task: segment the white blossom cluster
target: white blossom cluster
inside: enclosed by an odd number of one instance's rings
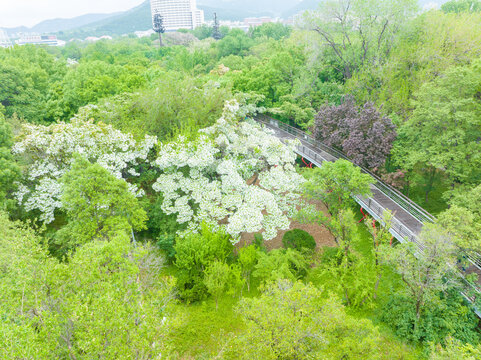
[[[130,134],[122,133],[111,126],[100,123],[98,124],[75,117],[71,122],[55,124],[48,126],[25,124],[19,137],[13,148],[13,152],[27,160],[28,165],[25,171],[24,181],[19,186],[15,196],[19,203],[24,205],[27,211],[38,209],[41,213],[40,220],[50,224],[54,219],[54,211],[61,206],[62,189],[59,180],[69,170],[74,159],[73,154],[78,153],[92,162],[96,162],[111,172],[115,177],[122,179],[123,175],[139,176],[134,167],[147,160],[149,152],[157,143],[157,137],[146,136],[143,142],[136,142]],[[140,196],[143,192],[134,185],[129,184],[130,190]]]
[[[284,144],[267,130],[261,128],[253,122],[236,122],[239,106],[234,100],[226,104],[223,117],[212,127],[202,130],[199,138],[193,142],[188,142],[182,138],[173,143],[161,145],[156,164],[163,173],[153,186],[154,190],[163,194],[162,210],[168,214],[176,214],[178,223],[189,223],[188,231],[195,231],[202,222],[218,227],[222,227],[237,241],[242,233],[263,232],[264,238],[270,240],[276,236],[278,230],[288,229],[290,224],[289,218],[293,215],[300,200],[299,187],[304,180],[295,170],[294,163],[296,156],[294,150],[295,142]]]

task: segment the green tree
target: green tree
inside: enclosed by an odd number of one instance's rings
[[[20,177],[20,168],[15,161],[11,152],[11,147],[13,144],[13,138],[11,130],[4,117],[2,107],[0,104],[0,208],[6,207],[10,207],[11,203],[7,198],[15,188],[14,182]]]
[[[102,240],[108,240],[118,236],[129,238],[134,230],[140,230],[145,229],[146,215],[135,196],[129,191],[127,183],[123,180],[117,179],[104,168],[98,164],[92,164],[87,160],[81,157],[77,157],[70,171],[65,174],[62,179],[63,188],[62,203],[68,215],[68,224],[59,231],[57,238],[61,245],[68,247],[83,244],[95,239]]]
[[[479,334],[476,329],[479,323],[479,319],[465,299],[457,289],[451,289],[438,294],[439,295],[434,298],[426,302],[419,318],[416,316],[415,303],[413,299],[405,294],[398,292],[391,293],[378,311],[379,320],[391,327],[396,335],[405,341],[422,344],[427,348],[430,343],[439,344],[444,344],[447,337],[452,337],[461,341],[476,344],[479,342]]]
[[[317,271],[320,279],[341,296],[347,305],[356,307],[371,306],[377,294],[378,283],[376,275],[376,265],[373,257],[363,256],[359,252],[355,251],[355,247],[359,247],[360,239],[358,224],[351,209],[343,209],[335,217],[327,217],[321,211],[307,212],[301,212],[301,216],[300,220],[304,222],[316,222],[322,226],[326,226],[334,238],[338,246],[338,252],[327,264],[323,264]]]
[[[245,55],[250,48],[254,43],[252,39],[245,34],[245,32],[240,29],[233,29],[224,37],[216,43],[218,49],[219,57],[220,58],[230,55]]]
[[[400,352],[397,347],[383,348],[383,340],[376,327],[368,320],[355,318],[346,314],[344,309],[335,296],[324,296],[323,292],[310,285],[306,285],[300,282],[290,282],[283,279],[266,287],[260,297],[242,299],[238,306],[238,311],[246,323],[247,329],[233,336],[225,348],[224,357],[228,359],[341,359],[361,359],[400,358]]]
[[[57,314],[54,309],[47,320],[52,321],[56,320],[58,328],[56,336],[50,335],[49,343],[58,339],[56,352],[58,357],[74,358],[93,357],[103,354],[107,358],[126,358],[135,357],[141,354],[147,358],[159,357],[162,350],[162,343],[167,333],[163,318],[168,315],[168,308],[174,297],[172,292],[174,283],[171,278],[162,278],[163,259],[149,246],[140,245],[134,248],[127,239],[120,237],[107,242],[97,240],[86,244],[76,251],[66,264],[54,272],[55,282],[51,285],[52,299],[58,299]],[[122,332],[113,332],[112,329],[122,329]],[[48,333],[44,333],[47,340]]]
[[[479,56],[481,48],[481,33],[472,30],[481,26],[481,17],[477,14],[464,13],[456,14],[446,14],[440,11],[428,11],[407,22],[402,28],[392,48],[389,59],[382,68],[373,69],[367,68],[357,73],[346,85],[347,90],[354,94],[358,100],[367,101],[375,101],[379,107],[383,103],[383,113],[388,114],[396,114],[400,116],[400,122],[405,121],[411,116],[413,109],[412,101],[417,98],[413,95],[419,91],[422,85],[438,78],[451,67],[468,65]]]
[[[445,3],[441,5],[441,10],[446,13],[452,13],[473,12],[481,12],[481,1],[477,0],[452,0]]]
[[[208,227],[204,225],[201,229],[200,233],[192,233],[182,238],[178,238],[174,247],[176,254],[175,266],[178,268],[178,278],[177,285],[181,298],[189,302],[199,300],[205,297],[207,293],[206,285],[204,282],[204,273],[208,266],[215,261],[226,262],[228,258],[232,255],[233,247],[230,241],[229,236],[219,232],[214,232]]]
[[[322,167],[307,171],[305,174],[307,181],[303,186],[307,195],[310,199],[321,200],[326,206],[330,215],[334,218],[341,210],[346,209],[355,204],[353,196],[366,197],[371,195],[370,185],[373,179],[368,175],[362,173],[360,168],[355,166],[348,161],[342,159],[333,163],[329,162],[325,162]]]
[[[113,125],[117,128],[139,137],[148,134],[157,136],[159,140],[166,141],[172,140],[179,135],[190,137],[197,136],[198,130],[212,125],[221,116],[224,103],[230,96],[230,91],[213,83],[207,83],[200,86],[194,78],[186,77],[174,72],[156,74],[152,84],[152,89],[141,91],[134,94],[124,94],[109,98],[100,102],[99,107],[90,114],[93,118]]]
[[[308,198],[322,201],[326,206],[328,211],[327,215],[312,206],[303,207],[296,217],[303,223],[316,223],[327,228],[332,235],[339,248],[337,256],[320,269],[320,277],[332,281],[332,285],[343,297],[348,305],[360,306],[367,305],[375,296],[377,289],[373,266],[371,259],[366,259],[353,251],[353,245],[359,241],[358,226],[351,208],[355,204],[353,196],[367,197],[371,195],[370,185],[373,179],[368,175],[362,173],[360,169],[346,160],[339,160],[334,163],[326,162],[319,168],[308,170],[305,174],[308,181],[303,185]]]
[[[0,312],[2,316],[0,323],[0,330],[2,334],[0,338],[0,358],[8,359],[19,358],[49,358],[50,352],[55,349],[55,341],[42,343],[43,337],[35,328],[39,317],[41,305],[47,299],[46,292],[50,269],[56,265],[56,261],[48,257],[47,251],[33,231],[22,224],[9,221],[7,214],[0,211],[0,261],[1,274],[0,289]]]
[[[204,275],[204,283],[209,293],[214,297],[216,305],[216,311],[218,308],[218,301],[219,297],[227,291],[229,285],[230,273],[230,269],[229,265],[223,262],[215,260],[209,264],[205,270]]]
[[[481,202],[481,184],[473,188],[461,187],[455,191],[449,201],[450,207],[438,216],[438,221],[440,225],[446,229],[453,235],[456,245],[468,251],[479,251],[481,244],[481,210],[479,206]]]
[[[65,63],[60,59],[56,59],[43,48],[36,46],[21,46],[11,49],[0,49],[0,104],[4,106],[8,117],[16,114],[21,118],[31,122],[39,122],[48,119],[47,108],[46,104],[56,83],[61,80],[66,71]]]
[[[398,163],[406,169],[411,169],[420,164],[428,175],[426,190],[426,199],[433,186],[434,177],[440,173],[445,174],[453,189],[459,184],[468,184],[481,176],[481,146],[479,142],[481,121],[481,61],[476,61],[471,66],[451,68],[441,77],[430,83],[425,84],[416,94],[415,108],[412,116],[399,130],[402,141],[398,144],[395,154]]]
[[[172,298],[173,279],[161,277],[163,261],[150,246],[139,245],[134,248],[126,238],[114,238],[110,242],[93,241],[81,247],[63,263],[49,256],[42,239],[24,225],[10,222],[5,214],[0,213],[0,267],[2,271],[2,280],[0,284],[0,333],[0,359],[27,358],[51,359],[56,358],[75,359],[99,357],[121,359],[138,357],[155,358],[164,353],[161,345],[167,332],[163,321]],[[119,328],[123,331],[111,331]]]
[[[414,306],[417,319],[419,319],[423,310],[424,305],[436,297],[440,291],[456,286],[456,275],[452,273],[456,266],[454,250],[455,249],[450,236],[447,231],[433,225],[425,224],[419,237],[419,241],[423,246],[421,251],[416,244],[409,242],[401,243],[394,247],[384,246],[382,253],[382,261],[392,266],[396,272],[400,275],[402,280],[405,285],[405,291],[413,301]]]
[[[305,57],[300,47],[296,46],[289,46],[285,44],[271,41],[265,45],[266,49],[262,50],[261,58],[255,65],[244,71],[230,75],[233,78],[234,88],[243,92],[252,92],[266,96],[262,105],[271,108],[279,104],[280,99],[284,96],[290,95],[294,87],[294,83],[299,76],[299,73],[305,60]]]
[[[323,2],[318,11],[308,11],[303,15],[304,27],[317,33],[321,42],[337,59],[339,66],[337,70],[342,73],[345,79],[351,78],[354,72],[364,67],[378,66],[384,63],[391,50],[400,27],[406,20],[414,16],[417,10],[417,2],[412,0],[398,0],[382,1],[356,0],[344,1],[335,0]]]
[[[478,251],[481,245],[481,239],[480,235],[481,231],[481,223],[479,217],[475,216],[471,211],[464,207],[461,207],[457,205],[453,205],[447,210],[441,213],[438,217],[438,223],[450,233],[453,237],[453,239],[457,246],[466,250],[473,251]]]
[[[309,268],[308,263],[304,256],[296,250],[290,249],[275,249],[267,253],[258,252],[258,261],[252,274],[256,278],[260,279],[261,283],[267,283],[279,280],[280,279],[287,279],[293,281],[295,281],[305,276]]]
[[[243,276],[247,285],[247,291],[250,292],[251,278],[252,272],[253,272],[258,261],[258,251],[256,245],[250,245],[242,248],[238,252],[238,258],[237,260],[241,268]]]
[[[111,64],[98,60],[92,61],[82,62],[77,66],[69,69],[61,83],[61,87],[54,93],[49,101],[48,107],[49,115],[55,119],[66,120],[73,116],[78,110],[82,106],[89,104],[94,104],[100,99],[135,90],[144,85],[146,79],[142,76],[145,69],[137,65],[127,65],[123,66],[115,64]]]
[[[193,30],[193,34],[197,39],[202,40],[212,37],[213,33],[213,28],[205,24],[202,25],[197,27]]]
[[[289,36],[292,30],[291,27],[279,22],[273,23],[267,23],[260,26],[251,27],[249,31],[249,35],[254,39],[262,37],[271,38],[277,40],[284,38]]]

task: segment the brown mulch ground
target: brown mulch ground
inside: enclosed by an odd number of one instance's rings
[[[292,221],[289,230],[298,229],[304,230],[313,236],[317,245],[316,250],[322,247],[327,246],[334,247],[336,245],[333,237],[325,227],[317,224],[302,224],[298,222]],[[288,230],[278,231],[278,235],[274,239],[263,242],[269,251],[278,248],[283,248],[282,239],[284,235]],[[241,237],[241,241],[236,246],[239,248],[251,244],[254,239],[254,233],[244,233]],[[321,201],[309,201],[309,203],[315,205],[317,209],[327,214],[327,210]]]

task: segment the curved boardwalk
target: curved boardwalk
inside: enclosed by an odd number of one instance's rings
[[[368,170],[361,167],[362,171],[370,175],[373,179],[373,183],[371,187],[372,196],[368,198],[356,197],[356,200],[362,208],[366,210],[370,215],[378,221],[382,222],[383,215],[386,210],[392,211],[393,216],[390,232],[400,242],[410,241],[416,243],[422,253],[424,247],[418,236],[422,228],[424,223],[434,222],[437,219],[397,190],[386,184],[379,178]],[[265,116],[259,116],[254,119],[273,131],[276,136],[281,139],[297,139],[302,143],[297,148],[296,152],[305,159],[319,167],[326,161],[332,162],[342,158],[351,161],[344,154],[321,143],[302,131],[286,124]],[[468,258],[470,264],[469,268],[464,271],[467,273],[475,272],[481,275],[481,257],[477,254],[464,255]],[[477,311],[478,314],[481,318],[481,312]],[[460,273],[464,280],[464,274]],[[475,290],[479,293],[479,289]]]

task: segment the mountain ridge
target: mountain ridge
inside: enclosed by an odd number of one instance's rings
[[[92,23],[120,14],[122,12],[117,12],[115,13],[110,13],[106,14],[96,13],[81,15],[76,17],[70,18],[58,18],[45,20],[31,27],[22,26],[9,28],[4,28],[9,34],[21,32],[44,33],[50,33],[69,30],[79,27],[85,26]]]
[[[55,33],[61,38],[65,39],[104,35],[118,36],[139,31],[151,29],[150,0],[147,0],[137,6],[126,11],[103,14],[88,14],[68,19],[61,18],[45,20],[30,28],[23,26],[4,29],[9,35],[20,32]],[[321,0],[198,0],[198,8],[205,11],[205,20],[210,21],[216,12],[220,20],[242,21],[246,17],[266,16],[288,18],[301,11],[317,8]],[[432,2],[440,5],[447,0],[419,0],[420,7]]]

